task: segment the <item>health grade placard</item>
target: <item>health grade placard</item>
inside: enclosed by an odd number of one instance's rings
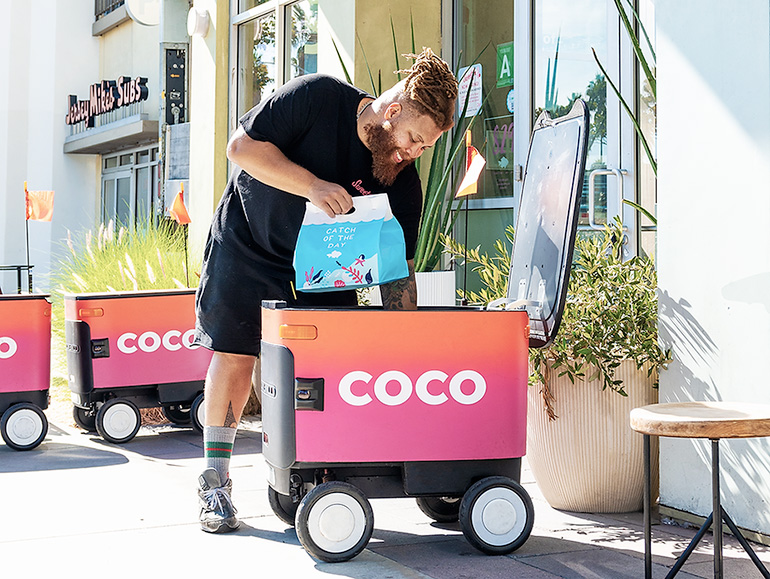
[[[306,292],[335,291],[374,286],[407,277],[408,271],[405,255],[405,242],[402,228],[393,214],[386,194],[375,194],[353,198],[354,209],[351,213],[331,218],[319,208],[310,203],[306,203],[306,210],[295,249],[294,262],[296,289]]]

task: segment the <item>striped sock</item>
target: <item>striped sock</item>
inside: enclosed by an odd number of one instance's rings
[[[236,436],[236,428],[225,427],[207,426],[204,429],[204,453],[207,468],[215,468],[218,472],[223,485],[229,477],[229,465],[232,453],[234,441]]]

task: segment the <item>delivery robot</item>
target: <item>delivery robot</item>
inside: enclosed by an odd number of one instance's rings
[[[203,390],[205,377],[212,352],[192,345],[195,324],[194,289],[174,290],[149,290],[133,292],[65,294],[65,330],[69,383],[73,401],[73,417],[78,426],[89,431],[95,430],[107,441],[120,444],[132,440],[141,426],[140,408],[161,407],[165,416],[175,424],[191,424],[198,432],[203,430]]]
[[[48,422],[44,411],[49,405],[51,326],[51,305],[47,295],[39,294],[0,295],[0,431],[6,444],[17,451],[35,449],[44,439],[48,431]]]
[[[528,378],[528,348],[548,345],[555,336],[563,310],[576,231],[585,164],[589,116],[585,104],[578,100],[568,115],[553,120],[544,112],[534,126],[520,202],[507,296],[484,309],[471,307],[423,308],[417,311],[386,311],[380,308],[299,309],[287,307],[285,302],[263,302],[262,376],[263,452],[269,471],[268,499],[276,516],[295,527],[301,544],[312,557],[329,562],[347,561],[365,549],[375,525],[369,498],[414,496],[421,511],[438,522],[458,521],[468,542],[486,554],[507,554],[520,547],[529,537],[534,521],[533,503],[519,481],[526,440],[526,393]]]

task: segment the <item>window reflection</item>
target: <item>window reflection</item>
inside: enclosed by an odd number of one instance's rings
[[[459,74],[468,66],[473,65],[481,76],[483,99],[477,99],[476,106],[485,98],[472,129],[471,142],[484,156],[486,163],[475,198],[513,197],[514,176],[513,149],[513,91],[515,83],[513,33],[514,22],[513,3],[509,0],[461,0],[459,8],[461,21],[459,51],[461,58]],[[462,87],[468,85],[471,77],[468,72],[466,82],[461,81],[461,90],[458,100],[458,110],[463,111],[465,93]]]
[[[242,12],[265,3],[270,0],[239,0],[239,12]]]
[[[605,152],[607,144],[606,80],[599,70],[591,50],[595,49],[598,57],[602,62],[607,63],[607,3],[591,0],[538,0],[536,4],[535,61],[535,118],[545,109],[554,117],[565,115],[576,99],[581,97],[586,101],[591,114],[591,123],[589,131],[589,147],[580,214],[580,224],[588,224],[588,174],[595,169],[606,168]],[[606,175],[596,175],[596,207],[595,222],[606,223],[606,201],[607,179]]]
[[[304,0],[291,5],[292,30],[291,41],[291,59],[290,78],[294,78],[308,74],[316,73],[318,69],[317,55],[318,51],[318,0]]]
[[[275,32],[275,15],[272,13],[268,15],[240,26],[238,30],[239,38],[239,54],[238,63],[239,71],[238,94],[238,116],[242,115],[260,102],[262,98],[272,93],[275,89],[276,67]]]
[[[647,142],[652,150],[653,156],[656,152],[656,100],[640,67],[638,74],[642,84],[639,99],[639,122]],[[639,164],[639,196],[640,204],[646,209],[654,214],[657,200],[656,187],[656,175],[645,153],[641,153]],[[651,0],[643,0],[639,5],[639,11],[645,31],[653,47],[655,47],[655,6]],[[655,225],[646,217],[640,216],[642,229],[641,236],[641,244],[643,252],[649,255],[655,255]],[[648,62],[652,61],[645,42],[641,44],[647,53]]]

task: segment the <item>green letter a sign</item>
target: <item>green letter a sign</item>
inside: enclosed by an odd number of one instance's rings
[[[497,87],[504,87],[513,85],[513,64],[514,46],[513,42],[497,45]]]

